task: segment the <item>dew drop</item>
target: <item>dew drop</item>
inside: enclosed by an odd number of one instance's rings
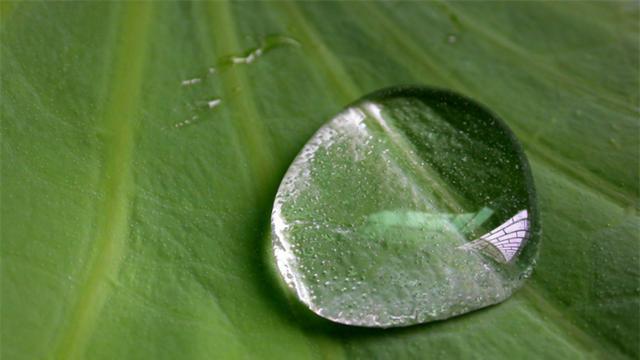
[[[213,98],[215,99],[208,100],[206,103],[208,108],[211,109],[212,109],[220,105],[221,101],[221,99],[217,98]]]
[[[338,114],[318,130],[303,148],[288,170],[277,193],[272,214],[272,236],[275,259],[280,274],[299,299],[318,315],[340,323],[373,327],[404,326],[448,318],[504,301],[524,283],[534,267],[540,233],[533,184],[527,160],[516,138],[504,123],[481,105],[451,92],[421,87],[398,87],[379,91],[364,97]],[[313,281],[302,276],[307,271],[321,274],[321,281]],[[295,247],[309,251],[294,252]]]
[[[202,82],[202,79],[198,78],[194,78],[190,79],[187,79],[182,81],[181,84],[183,86],[192,86],[198,84]]]
[[[274,49],[286,46],[292,46],[299,47],[300,45],[298,41],[288,36],[273,34],[275,35],[269,35],[263,38],[259,46],[246,50],[241,53],[224,57],[219,60],[217,66],[220,68],[226,68],[230,66],[241,64],[250,64],[255,62],[256,60]]]
[[[189,118],[183,121],[179,122],[175,124],[174,125],[175,128],[180,128],[194,124],[199,118],[197,115],[194,115]]]

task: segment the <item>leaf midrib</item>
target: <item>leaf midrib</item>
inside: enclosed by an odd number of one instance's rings
[[[78,289],[79,293],[63,332],[59,335],[55,353],[55,358],[70,359],[81,357],[93,331],[97,319],[111,291],[126,250],[129,222],[130,205],[134,184],[132,169],[136,123],[136,115],[141,89],[143,66],[146,56],[147,35],[151,18],[152,8],[150,3],[129,3],[124,10],[123,18],[115,55],[113,79],[102,119],[102,125],[105,131],[104,144],[105,151],[99,188],[103,200],[97,205],[95,236],[92,240],[91,260],[88,264],[85,279]]]

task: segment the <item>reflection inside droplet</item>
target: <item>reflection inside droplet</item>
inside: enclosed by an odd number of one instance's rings
[[[529,236],[529,231],[528,210],[522,210],[511,218],[490,232],[485,234],[478,239],[461,247],[463,249],[470,249],[483,251],[488,255],[492,257],[497,261],[504,262],[508,262],[512,261],[526,243]]]

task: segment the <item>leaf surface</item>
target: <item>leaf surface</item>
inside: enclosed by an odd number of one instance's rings
[[[637,2],[527,3],[406,2],[396,3],[239,3],[215,2],[5,3],[0,4],[2,175],[2,356],[8,358],[292,358],[637,358],[639,354],[639,163],[639,12]],[[394,330],[370,330],[337,325],[316,319],[283,294],[271,271],[267,234],[271,205],[280,179],[303,144],[327,120],[354,99],[384,86],[413,83],[451,89],[485,104],[510,125],[524,145],[532,165],[538,192],[544,232],[537,269],[527,286],[506,303],[446,321]],[[272,33],[292,37],[301,45],[276,47],[248,64],[237,64],[208,77],[207,72],[225,56],[243,54]],[[201,104],[218,97],[222,102],[212,110]],[[181,87],[183,80],[202,78],[202,82]]]

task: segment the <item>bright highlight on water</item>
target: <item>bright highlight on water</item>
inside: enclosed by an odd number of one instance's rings
[[[276,265],[282,278],[297,297],[315,313],[330,320],[346,324],[373,327],[404,326],[448,318],[504,301],[520,287],[533,270],[539,238],[539,228],[533,183],[528,164],[520,145],[505,124],[484,108],[469,100],[450,92],[419,87],[399,87],[376,92],[351,105],[328,122],[311,138],[291,165],[278,190],[272,214],[272,241]]]

